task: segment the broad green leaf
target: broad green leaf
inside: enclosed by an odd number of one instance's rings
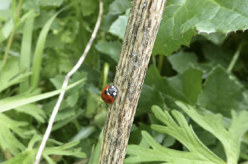
[[[201,33],[202,37],[203,36],[208,40],[217,45],[221,45],[227,37],[228,36],[224,34],[219,32],[215,32],[217,33],[211,33],[209,34],[205,33]]]
[[[112,58],[115,62],[118,62],[119,57],[121,50],[121,43],[120,41],[116,41],[110,42],[104,40],[99,42],[95,46],[97,50],[102,53],[107,55]]]
[[[177,105],[181,107],[181,109],[185,112],[199,125],[206,130],[213,134],[222,144],[226,153],[227,163],[234,164],[238,162],[240,150],[241,139],[244,134],[248,129],[248,112],[246,111],[242,111],[238,114],[234,111],[232,111],[232,121],[229,127],[228,128],[224,127],[223,123],[223,119],[222,115],[218,114],[207,113],[203,115],[204,114],[199,114],[192,106],[186,105],[180,102],[176,102]]]
[[[213,112],[217,113],[221,113],[226,116],[230,116],[230,110],[241,110],[241,103],[243,99],[242,92],[242,86],[237,80],[232,77],[221,67],[216,67],[209,75],[203,87],[202,93],[200,95],[198,100],[198,104],[203,107],[204,107]]]
[[[148,69],[146,78],[145,83],[151,86],[154,86],[160,92],[174,99],[180,100],[191,104],[195,104],[198,97],[201,91],[201,87],[202,73],[201,71],[195,68],[190,68],[181,74],[172,77],[166,78],[168,77],[161,77],[154,66],[152,66]]]
[[[119,16],[117,20],[113,22],[111,26],[110,27],[109,32],[114,35],[120,38],[121,39],[125,38],[124,37],[125,32],[128,20],[128,18],[127,14],[125,15]]]
[[[210,44],[204,44],[202,48],[202,49],[204,56],[209,63],[212,67],[217,65],[221,65],[222,67],[227,68],[229,64],[231,61],[231,56],[233,56],[233,54],[232,50],[225,47],[226,48],[224,48]]]
[[[138,108],[141,110],[137,110],[136,115],[139,115],[139,113],[145,113],[151,109],[152,105],[157,104],[159,106],[164,106],[164,101],[159,91],[153,88],[152,87],[145,84],[144,84],[142,88],[142,90],[139,101],[138,106]]]
[[[147,73],[145,81],[145,84],[149,85],[156,88],[156,90],[174,99],[178,99],[185,102],[187,101],[182,91],[182,86],[181,79],[178,74],[178,76],[176,76],[168,78],[160,76],[160,75],[157,69],[153,64],[148,70]]]
[[[172,0],[168,2],[164,10],[163,17],[153,50],[153,54],[162,54],[169,55],[173,52],[177,50],[181,45],[189,45],[192,37],[197,33],[215,33],[213,32],[228,33],[233,31],[242,30],[246,30],[248,27],[248,13],[247,9],[248,5],[248,0],[217,0],[213,1],[205,0]]]
[[[200,93],[202,89],[202,72],[199,70],[194,68],[190,68],[184,72],[181,76],[182,84],[182,90],[185,96],[186,97],[189,104],[195,104],[197,102],[198,96]]]
[[[189,53],[180,51],[181,52],[179,52],[168,57],[169,60],[172,65],[173,69],[177,71],[178,73],[182,73],[188,69],[193,66],[197,66],[198,64],[197,60],[198,60],[197,56],[193,53]]]
[[[112,2],[109,7],[109,11],[108,14],[113,15],[115,15],[123,13],[130,7],[130,0],[116,0]]]
[[[61,89],[54,91],[45,93],[38,95],[31,95],[25,94],[23,95],[19,95],[12,97],[7,98],[0,100],[0,113],[10,110],[14,108],[15,108],[28,104],[41,100],[51,97],[52,97],[59,94],[62,90],[63,89]],[[86,79],[82,79],[68,86],[65,90],[71,89],[72,88],[79,84],[84,82],[85,80]]]
[[[97,8],[98,4],[97,2],[99,1],[93,0],[88,1],[90,0],[81,0],[82,10],[83,16],[88,16],[94,13],[98,7]]]

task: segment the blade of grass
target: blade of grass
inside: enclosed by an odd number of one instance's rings
[[[48,32],[49,32],[50,27],[54,20],[57,16],[62,10],[61,10],[55,14],[50,18],[42,29],[38,38],[38,40],[36,44],[33,60],[32,70],[31,85],[31,91],[36,89],[37,88],[40,76],[40,72],[42,61],[42,57],[44,50],[44,48]]]
[[[32,35],[34,20],[34,18],[32,18],[32,19],[26,22],[24,26],[24,29],[23,33],[21,49],[20,62],[20,70],[25,72],[30,70],[31,61],[31,53],[32,39]],[[21,83],[20,84],[20,93],[22,93],[28,90],[29,86],[29,78],[27,78]]]
[[[7,46],[3,57],[3,61],[0,67],[0,74],[1,72],[7,61],[7,60],[9,53],[13,40],[17,25],[17,24],[19,17],[22,4],[22,0],[19,0],[19,1],[15,17],[14,18],[14,24],[13,31],[12,31],[8,40]]]
[[[48,98],[52,97],[59,94],[61,92],[72,88],[80,84],[86,80],[84,79],[82,79],[70,85],[64,89],[61,89],[50,92],[44,93],[39,95],[31,96],[26,97],[22,95],[17,96],[0,100],[0,113],[10,110],[17,107],[31,103]]]

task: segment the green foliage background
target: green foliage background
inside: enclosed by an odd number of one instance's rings
[[[167,0],[166,6],[143,87],[129,142],[125,163],[178,163],[231,164],[248,162],[248,84],[248,65],[247,46],[248,35],[246,31],[248,27],[248,0]],[[33,162],[53,108],[57,100],[64,77],[72,68],[83,52],[93,30],[98,14],[98,0],[0,0],[0,162],[7,164],[21,163],[25,164]],[[96,164],[99,154],[101,134],[107,111],[107,106],[101,99],[100,95],[102,87],[112,83],[120,52],[131,4],[131,0],[104,0],[104,11],[103,18],[99,32],[87,57],[79,71],[73,76],[67,89],[66,95],[56,119],[51,135],[43,155],[43,160],[49,163],[69,164],[78,162]]]

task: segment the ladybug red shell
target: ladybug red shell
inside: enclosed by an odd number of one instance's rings
[[[101,96],[104,102],[109,103],[107,104],[112,104],[117,96],[118,92],[118,91],[117,87],[110,85],[109,85],[105,87],[102,92]]]

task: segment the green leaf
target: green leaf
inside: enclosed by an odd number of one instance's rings
[[[7,161],[0,163],[3,164],[15,164],[20,163],[24,164],[33,163],[35,158],[36,152],[31,150],[26,150],[21,153],[12,158]]]
[[[86,154],[82,152],[80,152],[80,149],[71,149],[74,147],[79,144],[80,141],[72,141],[74,142],[70,142],[65,144],[61,144],[61,146],[51,147],[47,147],[43,153],[43,156],[48,157],[50,155],[61,155],[72,156],[80,158],[86,158]]]
[[[228,33],[233,31],[242,30],[246,30],[248,27],[248,11],[246,10],[247,6],[248,0],[235,0],[237,1],[229,0],[222,0],[214,1],[204,0],[200,1],[196,0],[170,0],[166,5],[164,12],[163,17],[153,50],[153,54],[162,54],[169,55],[173,52],[177,50],[181,45],[186,45],[188,46],[191,40],[192,36],[196,35],[196,33],[215,33],[213,32]]]
[[[142,134],[143,139],[152,147],[152,149],[143,147],[142,146],[130,145],[127,148],[127,153],[129,157],[125,159],[125,163],[130,163],[151,162],[166,162],[176,164],[199,164],[197,163],[206,164],[217,164],[213,160],[209,160],[207,159],[203,156],[202,155],[195,152],[186,152],[170,149],[162,146],[155,141],[147,132],[143,131]],[[224,162],[219,159],[217,160],[218,164],[224,164]]]
[[[128,146],[127,153],[130,157],[125,160],[126,163],[132,162],[136,163],[141,162],[165,162],[177,164],[186,163],[191,163],[196,164],[200,163],[209,164],[225,164],[225,162],[208,149],[199,139],[196,135],[192,127],[188,123],[186,119],[183,114],[177,111],[173,110],[170,116],[169,111],[163,111],[157,106],[153,106],[152,110],[156,118],[165,124],[164,126],[158,125],[152,125],[152,128],[157,131],[170,135],[175,138],[183,144],[189,151],[181,151],[175,150],[168,148],[162,146],[156,141],[146,132],[142,132],[143,139],[149,144],[149,147],[135,146],[134,145]]]
[[[25,149],[25,147],[19,140],[15,135],[17,135],[22,138],[26,138],[27,140],[28,134],[27,135],[28,130],[23,128],[26,127],[27,127],[28,123],[19,121],[16,121],[3,114],[0,113],[0,125],[1,123],[0,130],[0,145],[3,150],[6,151],[6,150],[10,152],[11,154],[16,155],[21,151]]]
[[[63,89],[60,89],[55,91],[44,93],[45,94],[35,95],[35,96],[27,94],[28,95],[19,95],[8,98],[7,98],[0,100],[0,113],[10,110],[14,108],[15,108],[31,103],[48,98],[59,94],[62,90]],[[71,89],[72,88],[79,84],[84,82],[85,80],[86,79],[82,79],[68,86],[65,90]]]
[[[96,0],[89,0],[91,1],[87,0],[81,0],[82,10],[83,16],[88,16],[92,14],[96,11],[98,4]]]
[[[61,6],[61,5],[63,1],[64,0],[52,0],[54,1],[46,0],[38,0],[38,4],[41,6],[52,6],[57,7]]]
[[[56,141],[54,141],[51,143],[48,144],[53,146],[48,146],[44,149],[43,156],[47,161],[47,162],[51,164],[55,164],[55,160],[48,156],[58,155],[59,156],[71,156],[79,158],[86,158],[86,154],[83,152],[78,148],[73,148],[80,143],[78,142],[80,141],[75,141],[64,144],[61,143]],[[33,163],[35,159],[35,156],[37,152],[37,148],[33,147],[38,145],[40,145],[36,143],[42,139],[41,136],[35,135],[34,135],[32,139],[31,139],[27,148],[21,153],[7,161],[2,164],[14,164],[19,163],[24,164]]]
[[[221,47],[210,44],[204,44],[202,48],[202,49],[204,56],[209,63],[210,66],[212,67],[217,65],[221,65],[222,67],[227,68],[231,60],[231,58],[233,55],[233,53],[231,49],[227,47]]]
[[[34,104],[29,104],[25,105],[15,108],[18,112],[20,112],[30,115],[38,121],[42,123],[46,122],[45,121],[46,115],[45,113],[38,105]]]
[[[55,123],[52,129],[52,131],[55,131],[61,128],[63,129],[64,128],[66,124],[72,123],[72,122],[77,120],[77,118],[82,116],[84,112],[82,110],[76,113],[73,109],[72,112],[68,111],[67,110],[68,114],[63,121],[61,118],[61,121],[58,121],[57,120],[58,120],[57,117],[58,116],[59,118],[62,115],[67,115],[63,113],[64,114],[61,114],[60,116],[59,115],[61,112],[58,113],[58,115],[56,116],[56,121],[58,122]],[[66,117],[71,113],[73,113],[70,117]]]
[[[162,106],[164,105],[164,101],[159,91],[153,88],[152,87],[145,84],[144,84],[142,88],[142,90],[139,101],[138,106],[141,110],[137,110],[136,116],[137,115],[142,112],[143,113],[148,112],[146,111],[150,111],[150,110],[152,106],[152,105],[157,104],[158,106]]]
[[[92,151],[88,164],[93,164],[98,163],[99,158],[100,154],[101,143],[102,139],[102,132],[104,131],[102,131],[98,139],[98,141],[95,147],[93,147]]]
[[[32,33],[34,22],[34,17],[33,19],[26,21],[24,25],[22,41],[20,59],[20,70],[26,72],[30,71],[31,65],[31,56],[32,38]],[[20,93],[22,93],[28,90],[30,85],[29,82],[29,78],[26,78],[20,85]]]
[[[99,98],[99,95],[97,95],[89,91],[89,93],[87,95],[88,99],[87,97],[87,104],[85,112],[85,117],[90,118],[91,118],[96,114],[98,109],[99,109],[99,105],[100,104],[96,103]]]
[[[56,122],[62,121],[63,122],[64,121],[65,123],[66,119],[69,119],[72,118],[70,119],[74,118],[74,117],[76,114],[74,110],[70,109],[63,109],[65,110],[61,110],[57,115],[55,121]]]
[[[110,27],[109,32],[114,35],[120,38],[121,39],[125,38],[124,37],[125,32],[128,20],[128,16],[127,14],[125,15],[119,16],[117,20],[113,22],[111,26]]]
[[[44,26],[41,31],[36,45],[33,59],[32,72],[31,85],[31,89],[34,90],[37,88],[39,82],[41,66],[42,62],[42,57],[46,40],[48,32],[49,32],[50,27],[54,20],[61,11],[60,11],[55,14],[48,20]]]
[[[241,103],[243,99],[242,92],[242,86],[237,80],[232,77],[221,67],[216,67],[209,75],[203,87],[202,93],[199,96],[198,103],[199,105],[208,109],[216,113],[221,113],[226,116],[230,116],[229,112],[227,111],[234,110],[240,110],[241,108]]]
[[[170,77],[169,78],[163,77],[160,76],[157,70],[154,66],[151,66],[148,70],[146,79],[145,83],[151,86],[155,86],[158,91],[174,99],[180,100],[191,104],[195,104],[197,100],[199,93],[200,95],[201,90],[202,72],[199,70],[195,68],[190,68],[183,73],[176,76]]]
[[[6,39],[8,38],[14,27],[13,19],[8,20],[10,21],[5,22],[5,23],[1,29],[0,34],[1,34],[0,37],[0,42],[1,42]]]
[[[217,33],[211,33],[209,34],[205,33],[201,33],[202,37],[203,36],[208,40],[217,45],[221,45],[227,37],[228,36],[224,34],[219,32],[215,32]]]
[[[156,118],[163,122],[166,126],[166,127],[158,125],[152,125],[152,128],[156,130],[157,131],[168,134],[172,136],[182,143],[183,145],[187,147],[190,152],[196,152],[203,155],[206,160],[213,161],[217,163],[223,163],[224,162],[220,159],[207,148],[199,139],[194,132],[191,126],[189,125],[188,125],[187,121],[183,115],[179,112],[174,110],[172,112],[174,119],[171,117],[167,111],[163,111],[158,107],[153,105],[152,109],[153,113],[154,113]]]
[[[189,104],[195,104],[197,102],[198,96],[200,93],[202,89],[202,72],[199,70],[194,68],[190,68],[184,72],[181,76],[182,82],[182,90],[185,96],[186,97]]]
[[[168,59],[172,65],[173,69],[177,71],[178,73],[182,73],[188,69],[193,66],[197,66],[199,65],[197,61],[198,60],[196,55],[194,53],[190,53],[179,51],[181,52],[179,52],[168,57]]]
[[[0,77],[0,92],[6,89],[11,86],[19,83],[26,79],[31,73],[29,72],[25,72],[21,70],[20,69],[18,59],[15,57],[10,57],[7,61],[5,67],[4,67]]]
[[[222,115],[218,114],[207,113],[203,115],[198,113],[192,106],[186,105],[180,102],[176,102],[177,105],[181,107],[181,109],[185,112],[199,125],[206,130],[213,134],[222,144],[226,153],[227,163],[234,164],[238,162],[240,150],[241,139],[244,134],[248,129],[248,113],[247,111],[243,111],[238,114],[234,111],[232,111],[232,120],[231,124],[228,128],[224,127],[223,123],[223,119]]]
[[[83,139],[88,138],[90,135],[96,131],[96,127],[94,126],[86,126],[88,127],[83,127],[72,139],[72,141],[82,140]]]
[[[130,7],[130,1],[128,0],[116,0],[112,2],[109,7],[109,11],[108,14],[113,15],[115,15],[123,13]]]
[[[108,41],[103,40],[99,42],[95,46],[97,50],[102,53],[107,55],[112,58],[115,62],[118,62],[120,53],[121,51],[121,42],[119,41],[115,41],[111,42],[113,41],[108,42]]]

